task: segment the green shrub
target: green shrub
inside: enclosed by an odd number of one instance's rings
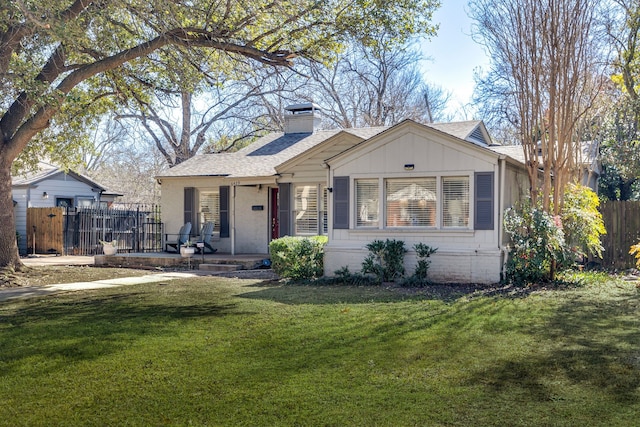
[[[362,274],[372,274],[377,278],[378,282],[388,282],[393,281],[404,276],[405,271],[404,264],[404,255],[407,251],[403,241],[393,240],[386,239],[386,241],[376,240],[370,243],[366,246],[370,253],[362,263]]]
[[[295,279],[308,279],[322,276],[323,272],[323,249],[328,240],[326,236],[298,237],[287,236],[282,238],[276,239],[270,242],[269,248],[271,261],[273,270],[281,277]]]
[[[566,244],[569,245],[569,249],[578,256],[584,257],[590,254],[602,258],[602,253],[603,249],[600,238],[601,235],[606,234],[603,218],[598,208],[600,203],[597,194],[588,187],[576,184],[568,184],[565,192],[562,210],[561,214],[562,218],[562,226],[565,237]]]
[[[352,273],[347,266],[346,266],[334,272],[335,276],[331,277],[326,277],[319,280],[321,284],[339,285],[362,286],[378,285],[378,281],[370,276],[365,275],[359,272]]]
[[[335,271],[333,276],[324,276],[314,280],[313,285],[338,286],[370,286],[379,285],[377,279],[369,275],[362,274],[361,272],[351,272],[347,265]]]
[[[416,279],[423,280],[427,280],[427,276],[431,261],[426,258],[428,258],[437,251],[437,248],[433,248],[425,244],[421,243],[417,243],[414,245],[414,249],[418,258],[416,269],[413,275]]]
[[[510,234],[512,243],[506,270],[507,281],[519,284],[533,283],[553,279],[554,265],[562,265],[565,258],[565,244],[564,235],[560,225],[560,221],[541,209],[532,206],[527,202],[515,208],[508,208],[505,214],[504,223],[506,232]]]
[[[437,252],[437,248],[433,248],[423,243],[416,243],[413,247],[418,258],[416,268],[413,275],[402,281],[401,285],[405,287],[422,287],[429,284],[429,281],[427,277],[431,261],[427,259],[433,254]]]

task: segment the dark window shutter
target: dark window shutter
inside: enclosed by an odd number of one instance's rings
[[[278,205],[279,217],[278,221],[279,231],[279,237],[290,235],[291,221],[290,222],[291,212],[291,184],[287,183],[279,184],[278,195]]]
[[[190,222],[192,225],[192,229],[197,230],[196,215],[197,208],[197,204],[195,199],[196,195],[196,190],[192,187],[184,187],[184,223]]]
[[[475,174],[475,218],[474,222],[476,230],[494,230],[494,172],[479,172]]]
[[[227,238],[230,236],[229,227],[229,202],[230,186],[220,186],[219,188],[220,222],[220,238]]]
[[[349,229],[349,203],[350,199],[349,194],[349,176],[341,176],[339,177],[334,177],[333,188],[333,229]]]

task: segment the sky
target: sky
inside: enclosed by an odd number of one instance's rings
[[[465,0],[441,0],[442,6],[434,13],[433,22],[440,25],[437,35],[430,40],[421,42],[421,51],[425,59],[422,66],[423,75],[426,82],[439,86],[452,93],[449,110],[450,113],[455,113],[461,105],[467,104],[471,99],[474,85],[473,74],[475,69],[479,67],[486,69],[488,64],[488,58],[484,51],[483,47],[473,41],[471,35],[472,20],[467,16],[468,7]],[[456,117],[456,119],[463,119],[472,117]]]

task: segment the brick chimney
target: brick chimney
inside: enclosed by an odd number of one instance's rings
[[[304,103],[300,104],[296,104],[285,107],[285,113],[284,117],[285,121],[285,134],[294,133],[312,133],[315,128],[319,126],[321,119],[317,114],[320,110],[319,106],[313,103]]]

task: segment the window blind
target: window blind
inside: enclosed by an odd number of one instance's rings
[[[415,227],[432,227],[436,225],[436,178],[420,178],[418,179],[387,179],[385,182],[386,206],[386,227],[392,227],[412,226]]]
[[[220,196],[218,191],[208,191],[204,190],[200,192],[199,203],[200,223],[201,225],[207,222],[214,222],[214,232],[220,232]]]
[[[443,227],[468,227],[469,223],[469,177],[442,177],[443,219]]]
[[[377,227],[379,224],[379,183],[378,179],[355,179],[356,205],[356,227]]]

